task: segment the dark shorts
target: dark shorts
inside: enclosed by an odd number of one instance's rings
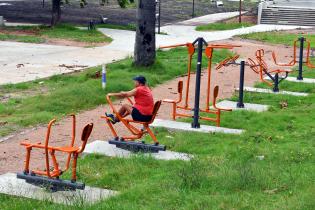
[[[133,120],[143,122],[147,122],[151,121],[152,117],[152,115],[142,115],[139,111],[139,110],[133,107],[131,115],[133,119]]]

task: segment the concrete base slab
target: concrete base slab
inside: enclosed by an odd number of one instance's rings
[[[204,125],[200,125],[200,128],[196,129],[191,127],[191,124],[189,123],[173,121],[169,120],[155,119],[153,123],[149,126],[154,127],[161,127],[166,128],[172,130],[178,130],[190,132],[194,132],[211,133],[217,133],[236,134],[241,134],[244,130],[237,129],[233,129],[221,127],[212,126]]]
[[[244,87],[244,91],[250,92],[263,93],[276,94],[280,94],[296,96],[308,96],[308,93],[294,92],[289,91],[285,91],[273,92],[273,90],[271,89],[254,88],[252,88],[254,87]],[[235,89],[238,91],[239,89],[240,88]]]
[[[288,77],[284,80],[292,82],[305,83],[313,84],[315,83],[315,79],[307,78],[303,78],[303,80],[297,80],[297,78],[295,77]],[[271,79],[269,77],[265,77],[264,79],[269,80]]]
[[[268,105],[254,104],[248,103],[244,103],[244,108],[238,108],[237,106],[237,102],[225,100],[220,102],[217,105],[217,107],[228,109],[237,110],[242,110],[251,111],[260,112],[267,111],[269,106]]]
[[[117,192],[109,190],[97,188],[86,186],[84,190],[66,191],[50,192],[46,190],[36,186],[26,183],[25,180],[18,179],[14,173],[9,173],[0,175],[0,193],[15,196],[23,197],[32,199],[49,201],[62,204],[71,205],[83,203],[92,204],[94,203],[118,194]]]
[[[96,140],[91,143],[87,144],[83,154],[99,154],[111,157],[120,157],[127,158],[137,154],[129,151],[118,148],[114,145],[110,144],[106,141],[104,141]],[[192,156],[188,154],[169,151],[160,151],[157,153],[146,153],[142,155],[149,156],[150,156],[156,159],[163,160],[190,160]]]

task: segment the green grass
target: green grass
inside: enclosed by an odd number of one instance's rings
[[[310,68],[305,65],[303,65],[303,72],[302,74],[303,78],[315,78],[315,70],[314,68]],[[291,73],[290,74],[289,76],[297,77],[298,75],[298,68],[297,66],[292,69],[296,70]],[[315,64],[315,60],[313,59],[312,58],[312,62],[313,66]]]
[[[24,36],[20,35],[3,34],[0,34],[0,41],[7,41],[7,40],[20,42],[31,43],[41,43],[45,42],[45,39],[43,38],[38,37],[34,36],[22,35]]]
[[[99,24],[98,23],[97,28],[105,28],[114,29],[125,30],[136,31],[136,25],[134,24],[123,25],[113,24],[106,23],[104,24]]]
[[[215,31],[228,30],[237,29],[239,28],[252,26],[255,24],[249,23],[212,23],[210,24],[197,26],[196,29],[198,31]]]
[[[246,129],[245,133],[241,135],[191,133],[187,132],[169,132],[164,129],[155,129],[159,140],[171,150],[193,154],[195,158],[190,162],[180,161],[160,161],[140,155],[127,159],[105,157],[97,155],[90,155],[79,160],[79,179],[88,185],[120,191],[120,195],[93,205],[79,205],[75,209],[119,209],[134,210],[143,209],[147,210],[164,209],[268,209],[300,209],[311,210],[315,208],[315,203],[313,197],[315,190],[314,170],[315,154],[315,128],[314,124],[315,115],[311,114],[315,111],[315,86],[310,84],[295,83],[280,84],[280,89],[299,91],[304,91],[312,94],[307,97],[297,97],[285,95],[278,95],[251,93],[245,93],[245,101],[251,103],[267,104],[271,106],[267,112],[259,113],[241,111],[225,112],[222,116],[222,126],[226,127]],[[46,209],[71,209],[71,207],[22,198],[0,195],[0,209],[37,209],[44,205]],[[288,106],[285,110],[279,107],[281,101],[287,101]],[[70,174],[65,174],[63,178],[69,178]],[[264,156],[263,160],[259,160],[258,156]]]
[[[9,94],[14,96],[7,101],[0,103],[0,116],[1,122],[8,122],[5,125],[0,127],[0,136],[4,136],[25,127],[33,126],[42,123],[46,123],[54,117],[58,118],[70,113],[90,109],[105,103],[105,94],[109,92],[117,92],[123,90],[130,90],[133,86],[133,82],[131,78],[137,75],[142,74],[147,77],[150,86],[154,86],[178,76],[186,73],[187,57],[186,49],[175,49],[170,51],[159,51],[157,54],[157,60],[155,64],[148,68],[138,68],[132,65],[132,59],[128,59],[108,65],[108,83],[105,92],[101,87],[101,78],[95,79],[93,77],[96,71],[100,71],[101,67],[92,68],[80,73],[76,73],[71,75],[64,75],[54,76],[48,79],[13,85],[0,86],[0,98]],[[214,57],[214,62],[220,61],[228,54],[226,50],[221,53],[216,53]]]
[[[297,97],[286,95],[279,95],[252,93],[245,93],[245,102],[271,105],[267,112],[259,113],[242,111],[224,112],[222,116],[222,126],[247,130],[241,135],[189,133],[190,132],[170,132],[164,129],[155,129],[158,138],[169,150],[193,154],[195,158],[191,162],[179,161],[161,161],[139,155],[128,159],[104,157],[99,155],[90,155],[79,159],[78,178],[88,185],[120,191],[119,195],[93,205],[83,204],[72,207],[0,194],[0,209],[41,209],[44,205],[46,209],[119,209],[134,210],[143,209],[147,210],[164,209],[201,209],[301,209],[310,210],[315,209],[314,195],[315,191],[314,165],[315,159],[315,114],[315,84],[294,83],[286,81],[280,84],[280,89],[310,93],[309,97]],[[131,58],[108,65],[108,89],[103,92],[100,86],[100,79],[91,79],[94,73],[99,67],[71,75],[56,76],[45,80],[0,87],[0,95],[6,93],[21,93],[28,96],[12,99],[0,106],[1,119],[19,119],[11,125],[22,126],[28,115],[31,126],[39,122],[46,122],[53,116],[62,116],[68,113],[90,108],[104,102],[104,96],[106,92],[126,90],[132,87],[131,77],[140,73],[146,75],[152,87],[186,72],[186,49],[176,49],[169,51],[159,51],[157,63],[149,69],[132,67]],[[215,61],[221,60],[226,52],[215,56]],[[284,101],[288,103],[288,108],[281,108],[280,104]],[[271,88],[258,82],[257,87]],[[2,110],[12,110],[4,117]],[[66,173],[62,178],[69,179],[71,174]],[[42,90],[47,90],[45,94],[37,95]],[[263,160],[259,160],[258,156],[264,156]],[[237,100],[235,95],[231,100]],[[40,86],[40,81],[45,81]]]
[[[3,28],[10,31],[18,31],[33,32],[35,35],[12,35],[0,34],[0,40],[9,40],[23,42],[42,43],[48,38],[61,39],[70,40],[80,42],[94,43],[98,43],[111,42],[112,40],[111,38],[106,36],[100,32],[96,30],[85,30],[77,28],[74,26],[65,24],[61,24],[56,26],[52,28],[47,26],[27,26],[7,27]]]
[[[248,39],[260,41],[268,43],[277,44],[282,44],[290,46],[293,46],[293,42],[298,38],[302,36],[303,36],[308,39],[311,43],[314,43],[315,41],[315,35],[305,34],[291,34],[286,32],[280,31],[276,31],[272,32],[264,32],[254,33],[242,35],[238,36],[244,39]]]

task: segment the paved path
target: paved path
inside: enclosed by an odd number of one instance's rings
[[[161,27],[161,31],[167,33],[167,35],[157,35],[156,38],[157,47],[174,44],[190,42],[194,41],[197,37],[203,37],[207,41],[216,41],[229,39],[236,35],[247,34],[257,32],[261,32],[279,30],[287,30],[299,28],[296,26],[272,25],[257,25],[250,27],[243,28],[231,30],[222,31],[206,32],[200,32],[195,30],[195,26],[175,25],[170,25]],[[113,38],[115,40],[106,48],[110,49],[121,50],[126,50],[129,52],[133,52],[134,45],[135,41],[135,31],[130,31],[126,32],[126,31],[110,29],[98,29],[103,33]]]
[[[128,51],[112,50],[106,49],[105,47],[89,48],[57,46],[52,45],[9,42],[0,42],[0,84],[13,83],[18,83],[51,76],[57,74],[68,73],[83,68],[95,66],[104,63],[109,63],[115,60],[122,59],[129,55]],[[74,66],[74,68],[69,68],[69,66]]]
[[[225,13],[217,13],[203,16],[194,18],[184,21],[178,23],[178,24],[183,25],[195,26],[207,24],[214,23],[222,20],[223,19],[227,19],[235,17],[239,15],[239,12],[227,12]],[[241,12],[244,13],[246,12]]]
[[[114,39],[111,44],[102,47],[88,48],[39,44],[35,44],[11,42],[0,42],[0,85],[10,83],[16,83],[34,80],[35,79],[48,77],[57,74],[68,73],[76,70],[99,65],[103,63],[110,63],[116,60],[123,59],[133,53],[135,38],[135,31],[128,31],[109,29],[100,29],[100,31]],[[226,31],[208,32],[201,32],[195,31],[195,26],[187,26],[190,24],[196,25],[207,22],[213,22],[238,15],[235,13],[221,13],[209,15],[186,21],[177,24],[165,26],[161,28],[161,32],[165,32],[169,35],[156,35],[157,47],[165,45],[190,42],[194,40],[198,37],[204,37],[207,41],[211,41],[228,39],[235,35],[244,34],[255,32],[278,30],[285,30],[298,28],[294,26],[264,25],[259,25],[251,27]],[[69,68],[69,66],[74,66],[74,68]]]

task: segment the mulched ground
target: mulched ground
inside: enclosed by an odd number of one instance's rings
[[[92,19],[99,20],[100,15],[109,18],[108,23],[119,24],[133,24],[136,20],[136,9],[134,8],[121,9],[117,4],[117,0],[109,0],[109,4],[105,4],[105,6],[100,6],[99,2],[94,0],[87,0],[88,4],[85,8],[81,9],[78,1],[70,0],[70,5],[64,5],[62,9],[62,22],[81,24],[87,24]],[[51,8],[51,1],[46,0],[44,8],[41,0],[26,0],[22,1],[16,0],[1,0],[1,3],[8,3],[13,5],[8,5],[0,6],[0,15],[5,17],[5,19],[11,22],[45,23],[49,25],[51,16],[50,12]],[[161,9],[161,20],[162,24],[177,22],[191,18],[192,12],[192,0],[161,0],[162,4]],[[207,0],[199,0],[195,2],[195,15],[200,16],[220,12],[237,11],[237,2],[226,4],[226,6],[222,8],[217,8]],[[244,5],[244,9],[248,10],[252,10],[252,5]]]

